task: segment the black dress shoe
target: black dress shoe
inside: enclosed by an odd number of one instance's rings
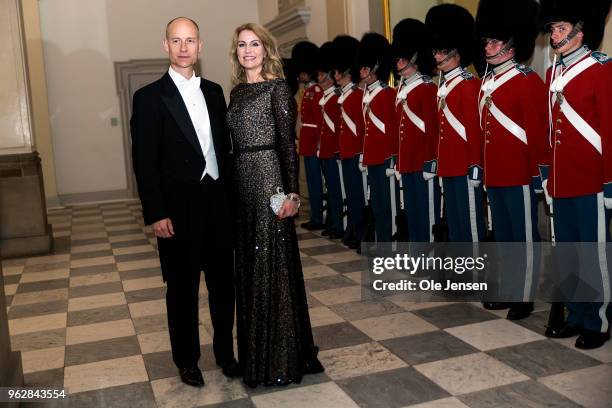
[[[488,310],[501,310],[506,309],[510,307],[510,303],[504,302],[483,302],[483,307]]]
[[[353,242],[349,242],[348,245],[349,249],[355,249],[359,248],[361,244],[360,241],[351,241]]]
[[[309,361],[305,363],[303,370],[303,374],[316,374],[324,372],[325,370],[320,361],[315,357]]]
[[[587,350],[601,347],[606,341],[610,340],[610,331],[606,332],[600,332],[585,330],[577,339],[575,345],[576,348]]]
[[[337,239],[342,238],[344,234],[342,231],[332,230],[329,235],[328,238],[333,239]]]
[[[321,235],[324,236],[329,236],[331,233],[333,231],[329,228],[325,228],[321,231]]]
[[[318,223],[310,222],[307,228],[306,226],[306,229],[310,231],[325,229],[325,224],[321,223]]]
[[[571,326],[567,323],[560,327],[548,327],[545,332],[545,336],[549,338],[568,338],[580,334],[582,330],[578,328]]]
[[[179,372],[180,376],[182,382],[188,385],[196,387],[204,387],[204,380],[201,372],[197,365],[194,365],[189,367],[183,368],[179,368]]]
[[[225,362],[217,362],[217,365],[222,368],[222,373],[227,377],[232,378],[240,376],[243,374],[242,368],[236,360],[232,358],[232,360]]]
[[[257,387],[258,383],[257,381],[253,380],[243,380],[243,383],[249,387],[249,388],[253,389]]]
[[[534,309],[533,303],[514,303],[510,306],[510,310],[508,311],[507,318],[509,320],[520,320],[528,317]]]

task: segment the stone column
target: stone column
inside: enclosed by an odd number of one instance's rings
[[[47,253],[52,249],[52,239],[51,228],[47,223],[45,198],[40,160],[36,151],[32,129],[29,88],[24,45],[23,26],[19,0],[0,0],[0,90],[0,151],[0,249],[6,258]]]
[[[0,387],[18,387],[23,385],[23,375],[21,363],[21,356],[19,351],[11,352],[10,339],[8,329],[8,320],[6,311],[6,307],[3,276],[0,262],[0,363]],[[14,404],[2,405],[9,407],[17,407],[18,403]]]

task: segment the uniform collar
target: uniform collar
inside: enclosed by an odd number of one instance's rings
[[[512,68],[516,65],[516,61],[512,58],[507,61],[502,63],[495,66],[491,68],[492,75],[499,75],[504,73]]]
[[[459,66],[447,72],[444,72],[443,75],[444,82],[447,82],[453,79],[458,76],[463,72],[463,68]]]
[[[562,55],[560,59],[560,63],[567,67],[573,64],[583,57],[587,55],[590,51],[589,47],[586,45],[584,45],[566,55]]]
[[[420,72],[419,72],[417,71],[408,77],[402,79],[402,82],[403,86],[407,86],[412,83],[416,81],[423,76],[422,75]]]
[[[333,86],[331,86],[323,91],[324,96],[327,96],[332,93],[336,90],[336,87],[332,85]]]
[[[373,84],[368,85],[366,89],[368,92],[372,92],[378,88],[378,87],[382,86],[381,82],[378,80],[372,83]]]
[[[345,85],[341,88],[342,94],[344,94],[348,92],[349,90],[353,89],[354,85],[354,83],[353,82],[349,82],[349,83]]]

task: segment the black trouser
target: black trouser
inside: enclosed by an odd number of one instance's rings
[[[198,295],[200,280],[200,271],[203,270],[208,291],[210,313],[214,332],[213,337],[213,350],[217,362],[224,363],[234,358],[232,332],[234,320],[235,290],[234,281],[233,252],[231,237],[232,222],[225,193],[219,181],[212,181],[207,175],[194,196],[182,198],[189,200],[183,209],[189,215],[181,214],[176,216],[175,237],[168,239],[158,239],[160,246],[160,255],[165,259],[162,265],[167,282],[166,304],[173,359],[177,367],[186,367],[197,363],[200,357],[199,330],[199,310]]]

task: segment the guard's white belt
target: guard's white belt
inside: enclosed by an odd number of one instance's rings
[[[401,105],[403,105],[403,109],[406,114],[413,124],[419,128],[422,132],[425,132],[426,128],[425,127],[425,122],[414,113],[408,106],[407,102],[405,102]]]
[[[564,101],[560,104],[560,108],[563,113],[576,130],[595,148],[600,155],[602,154],[602,142],[601,137],[570,105],[565,98]]]
[[[443,107],[443,111],[445,115],[448,122],[451,126],[462,139],[467,142],[467,137],[465,128],[449,109],[448,106]]]
[[[368,115],[374,125],[383,133],[385,133],[385,125],[379,118],[375,116],[371,109],[369,109],[369,113]]]
[[[353,121],[345,111],[346,110],[342,109],[342,117],[344,121],[354,135],[357,135],[357,131],[355,122]]]
[[[323,116],[324,120],[328,127],[332,132],[335,132],[335,125],[334,123],[326,112],[323,109]]]
[[[303,127],[307,127],[316,128],[319,127],[315,124],[306,123],[302,123],[301,126]]]
[[[527,145],[527,138],[525,130],[518,125],[507,116],[492,102],[488,109],[489,111],[498,122],[507,130],[518,139],[526,145]]]

